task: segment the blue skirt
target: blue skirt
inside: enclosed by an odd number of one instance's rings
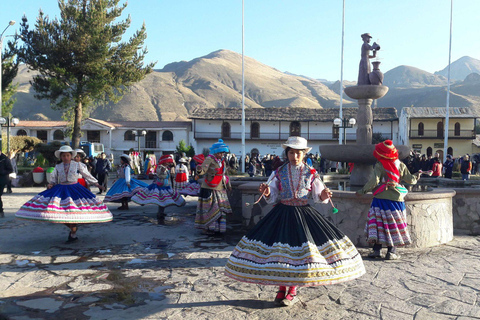
[[[138,180],[131,178],[130,187],[128,187],[125,178],[119,178],[113,185],[109,190],[104,198],[104,202],[121,202],[125,200],[130,201],[132,196],[142,189],[148,187],[148,184]]]
[[[174,205],[177,206],[182,206],[186,204],[185,200],[182,195],[181,195],[170,187],[158,186],[155,181],[146,188],[144,188],[137,192],[131,199],[134,202],[141,205],[151,205],[149,204],[157,205],[161,207],[166,207]]]

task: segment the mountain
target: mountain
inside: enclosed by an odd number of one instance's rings
[[[451,63],[450,68],[450,76],[452,80],[464,80],[469,74],[474,73],[480,73],[480,60],[478,60],[468,56],[465,56]],[[435,75],[440,75],[446,78],[448,75],[448,64],[443,70],[435,72]]]
[[[135,84],[119,103],[96,107],[90,110],[90,117],[111,121],[116,120],[186,120],[189,113],[197,108],[213,108],[240,107],[242,99],[241,54],[226,50],[219,50],[202,57],[187,61],[176,62],[168,64],[162,69],[154,71],[143,80]],[[276,107],[331,108],[339,105],[340,96],[318,81],[300,76],[287,74],[245,56],[245,107],[250,108]],[[19,96],[12,114],[23,119],[48,119],[57,120],[61,117],[60,112],[51,110],[47,101],[38,101],[33,98],[34,94],[28,81],[32,76],[23,65],[16,80],[19,85]]]
[[[186,120],[189,114],[197,108],[212,108],[241,107],[242,80],[241,76],[242,58],[240,54],[226,50],[220,50],[189,61],[173,62],[151,73],[143,80],[130,87],[130,90],[119,103],[92,107],[88,115],[95,118],[110,121],[129,120],[133,121],[152,120],[159,121]],[[334,108],[340,104],[339,81],[330,82],[283,72],[245,56],[245,107],[251,108],[299,107],[306,108]],[[446,78],[441,75],[435,75],[411,66],[399,66],[385,73],[384,84],[391,88],[386,96],[376,102],[378,107],[395,107],[399,111],[405,106],[444,106],[446,98]],[[18,85],[17,101],[12,112],[14,116],[24,120],[61,120],[61,112],[52,109],[48,101],[34,99],[34,93],[29,82],[35,73],[27,70],[26,66],[21,66],[15,81]],[[480,110],[480,86],[479,75],[471,74],[463,81],[451,82],[450,106],[469,107]],[[352,101],[344,94],[343,106],[355,106],[356,102]],[[344,86],[355,85],[350,81],[344,81]]]
[[[390,70],[384,74],[384,80],[383,84],[391,88],[399,87],[406,88],[418,87],[433,86],[446,85],[447,79],[440,75],[435,75],[423,70],[414,67],[402,65]]]

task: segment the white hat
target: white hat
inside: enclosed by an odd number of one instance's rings
[[[179,162],[187,163],[188,162],[186,158],[185,157],[181,157],[183,158],[179,159]]]
[[[291,149],[304,150],[307,154],[312,148],[307,146],[307,141],[305,138],[298,136],[290,136],[284,144],[282,144],[282,146],[285,150],[288,147],[293,148]]]
[[[69,146],[66,145],[62,146],[61,146],[60,149],[55,151],[54,153],[57,158],[60,158],[61,153],[71,153],[73,158],[78,153]]]
[[[121,156],[120,154],[120,158],[125,158],[129,163],[131,160],[130,156],[126,154],[122,154]]]
[[[86,153],[81,149],[75,149],[75,152],[78,154],[84,154],[82,155],[86,156]]]

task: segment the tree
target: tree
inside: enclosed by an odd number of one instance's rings
[[[177,153],[182,157],[184,153],[187,157],[192,157],[195,155],[195,151],[192,145],[187,147],[185,142],[182,138],[182,140],[180,140],[179,144],[176,148]]]
[[[34,77],[31,83],[38,99],[49,99],[54,109],[60,110],[69,115],[73,125],[72,141],[75,149],[79,147],[81,123],[84,111],[93,105],[120,101],[130,85],[141,80],[152,71],[155,62],[144,66],[143,60],[148,51],[142,47],[146,37],[146,28],[144,24],[127,42],[121,42],[123,35],[130,26],[130,18],[117,23],[113,22],[121,15],[127,4],[119,5],[120,0],[59,0],[60,18],[51,19],[40,10],[34,29],[30,31],[26,15],[22,19],[20,33],[23,43],[18,52],[19,59],[27,64],[30,69],[39,71],[39,75]]]
[[[10,151],[14,154],[18,153],[19,152],[29,152],[33,150],[36,146],[42,142],[41,140],[35,137],[27,136],[14,136],[10,138]]]
[[[12,111],[14,103],[17,101],[13,97],[17,91],[18,84],[14,85],[13,82],[14,78],[17,76],[18,70],[18,64],[19,64],[16,53],[17,51],[17,41],[12,42],[8,41],[6,49],[2,51],[2,88],[1,86],[2,94],[2,112],[1,116],[6,116]]]

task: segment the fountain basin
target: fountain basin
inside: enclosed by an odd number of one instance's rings
[[[375,144],[369,144],[361,145],[355,144],[357,145],[320,145],[319,149],[321,156],[331,161],[346,162],[360,163],[367,164],[373,164],[377,161],[373,154],[375,148]],[[397,149],[399,154],[399,159],[403,159],[409,156],[410,150],[409,146],[399,145],[394,147],[398,148]]]
[[[344,90],[345,94],[349,97],[356,100],[365,99],[378,99],[383,97],[387,93],[389,89],[387,86],[379,85],[361,85],[357,86],[346,87]]]

